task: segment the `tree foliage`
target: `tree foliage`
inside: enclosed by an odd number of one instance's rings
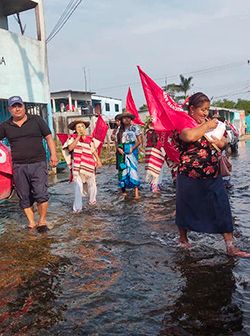
[[[167,92],[170,96],[178,101],[181,99],[186,99],[188,91],[190,90],[192,86],[191,82],[192,82],[193,77],[191,77],[185,78],[181,73],[180,78],[180,83],[178,84],[173,83],[163,86],[163,90]],[[179,95],[179,93],[183,93],[185,95]]]
[[[236,100],[238,101],[236,102],[232,100],[225,99],[221,100],[214,101],[212,105],[217,107],[233,109],[244,110],[248,116],[250,113],[250,100],[240,99]]]
[[[183,92],[185,97],[186,98],[187,98],[187,94],[189,90],[190,90],[192,86],[191,83],[193,78],[192,76],[187,78],[185,78],[181,73],[180,78],[180,84],[181,92]]]

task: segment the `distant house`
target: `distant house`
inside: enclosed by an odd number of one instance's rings
[[[93,92],[84,91],[64,90],[62,91],[52,92],[51,95],[51,99],[52,109],[53,113],[64,112],[78,112],[83,115],[93,115],[92,101],[91,99]]]
[[[122,101],[119,99],[97,95],[93,92],[68,90],[62,90],[64,91],[51,92],[51,101],[53,114],[54,126],[57,133],[63,133],[68,131],[67,126],[72,120],[77,119],[82,119],[90,122],[89,133],[93,130],[97,116],[101,114],[104,118],[107,123],[108,123],[114,119],[115,115],[122,112]]]
[[[211,106],[210,109],[210,113],[212,114],[218,112],[220,116],[224,117],[224,118],[235,126],[239,131],[240,135],[244,135],[245,133],[245,111],[243,110],[232,109],[217,107]]]
[[[114,119],[115,115],[122,113],[122,100],[120,99],[102,96],[101,96],[94,94],[92,96],[92,104],[94,111],[95,114],[101,114],[109,118],[110,119]]]
[[[29,113],[41,115],[48,123],[51,129],[53,129],[52,115],[50,105],[50,95],[47,65],[47,58],[45,36],[45,29],[43,9],[43,5],[41,0],[32,1],[28,0],[1,0],[0,3],[0,122],[6,120],[9,116],[7,105],[7,99],[11,96],[18,95],[22,97]],[[33,28],[36,29],[36,37],[31,38],[21,34],[10,31],[9,26],[9,16],[22,12],[28,11],[33,9],[33,13],[36,23]]]

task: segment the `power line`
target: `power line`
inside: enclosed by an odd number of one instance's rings
[[[74,2],[71,0],[68,5],[64,11],[62,15],[59,19],[57,23],[48,37],[46,41],[48,43],[59,33],[68,21],[79,6],[82,2],[84,0],[77,0]]]
[[[78,0],[71,0],[68,4],[61,16],[52,30],[47,39],[47,43],[48,42],[54,38],[56,36],[66,23],[77,7],[75,9],[75,6],[77,6],[82,2]]]
[[[66,13],[65,18],[61,19],[61,23],[58,26],[58,27],[51,36],[47,39],[47,43],[49,43],[62,29],[68,21],[75,11],[80,4],[81,4],[82,0],[77,0],[79,1],[74,4],[72,2],[73,7]]]
[[[62,14],[55,25],[47,38],[48,41],[50,38],[55,32],[63,21],[65,17],[70,9],[70,8],[75,0],[71,0],[68,4],[64,10]]]
[[[207,86],[208,85],[203,86],[199,86],[195,85],[195,89],[202,91],[206,89],[206,90],[210,89],[209,90],[216,88],[228,89],[232,88],[236,86],[235,90],[236,89],[239,87],[243,86],[250,85],[250,80],[245,81],[235,82],[231,83],[224,84],[220,83],[221,84],[215,84]]]
[[[209,74],[207,73],[222,71],[232,69],[232,68],[242,66],[247,64],[246,61],[242,61],[238,62],[234,62],[221,65],[214,66],[206,68],[196,70],[187,72],[182,72],[183,75],[200,75]],[[130,86],[140,85],[141,83],[140,81],[136,81],[134,82],[126,83],[108,87],[102,88],[97,89],[97,91],[104,91],[104,90],[120,88]],[[177,77],[181,73],[176,74],[172,74],[167,76],[168,79],[173,79]],[[165,76],[156,78],[153,80],[158,81],[166,80],[166,74]]]
[[[218,99],[230,97],[242,95],[248,93],[250,93],[250,90],[245,90],[247,91],[243,91],[235,93],[231,93],[215,97],[213,97],[213,100],[217,100]]]
[[[217,96],[214,97],[213,100],[223,98],[239,95],[246,94],[244,93],[249,93],[250,91],[250,85],[245,87],[239,89],[239,90],[227,93],[223,95]]]

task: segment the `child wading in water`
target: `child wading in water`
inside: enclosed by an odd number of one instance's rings
[[[66,161],[71,165],[72,173],[72,178],[74,182],[75,186],[75,196],[73,206],[73,212],[80,212],[82,209],[82,196],[88,196],[90,205],[96,205],[96,199],[97,189],[96,184],[95,171],[97,167],[101,167],[101,162],[92,138],[91,136],[86,135],[86,129],[89,125],[89,123],[81,120],[77,120],[72,122],[68,126],[69,129],[75,131],[74,134],[70,135],[68,139],[63,146],[64,154],[65,158],[69,157]]]

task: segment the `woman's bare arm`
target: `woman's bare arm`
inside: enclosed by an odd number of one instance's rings
[[[194,142],[198,140],[208,131],[216,128],[218,123],[217,119],[212,119],[194,128],[187,128],[183,130],[180,134],[180,138],[185,142]]]
[[[136,136],[136,138],[137,139],[135,144],[131,149],[131,153],[142,144],[142,137],[143,136],[140,135]]]

